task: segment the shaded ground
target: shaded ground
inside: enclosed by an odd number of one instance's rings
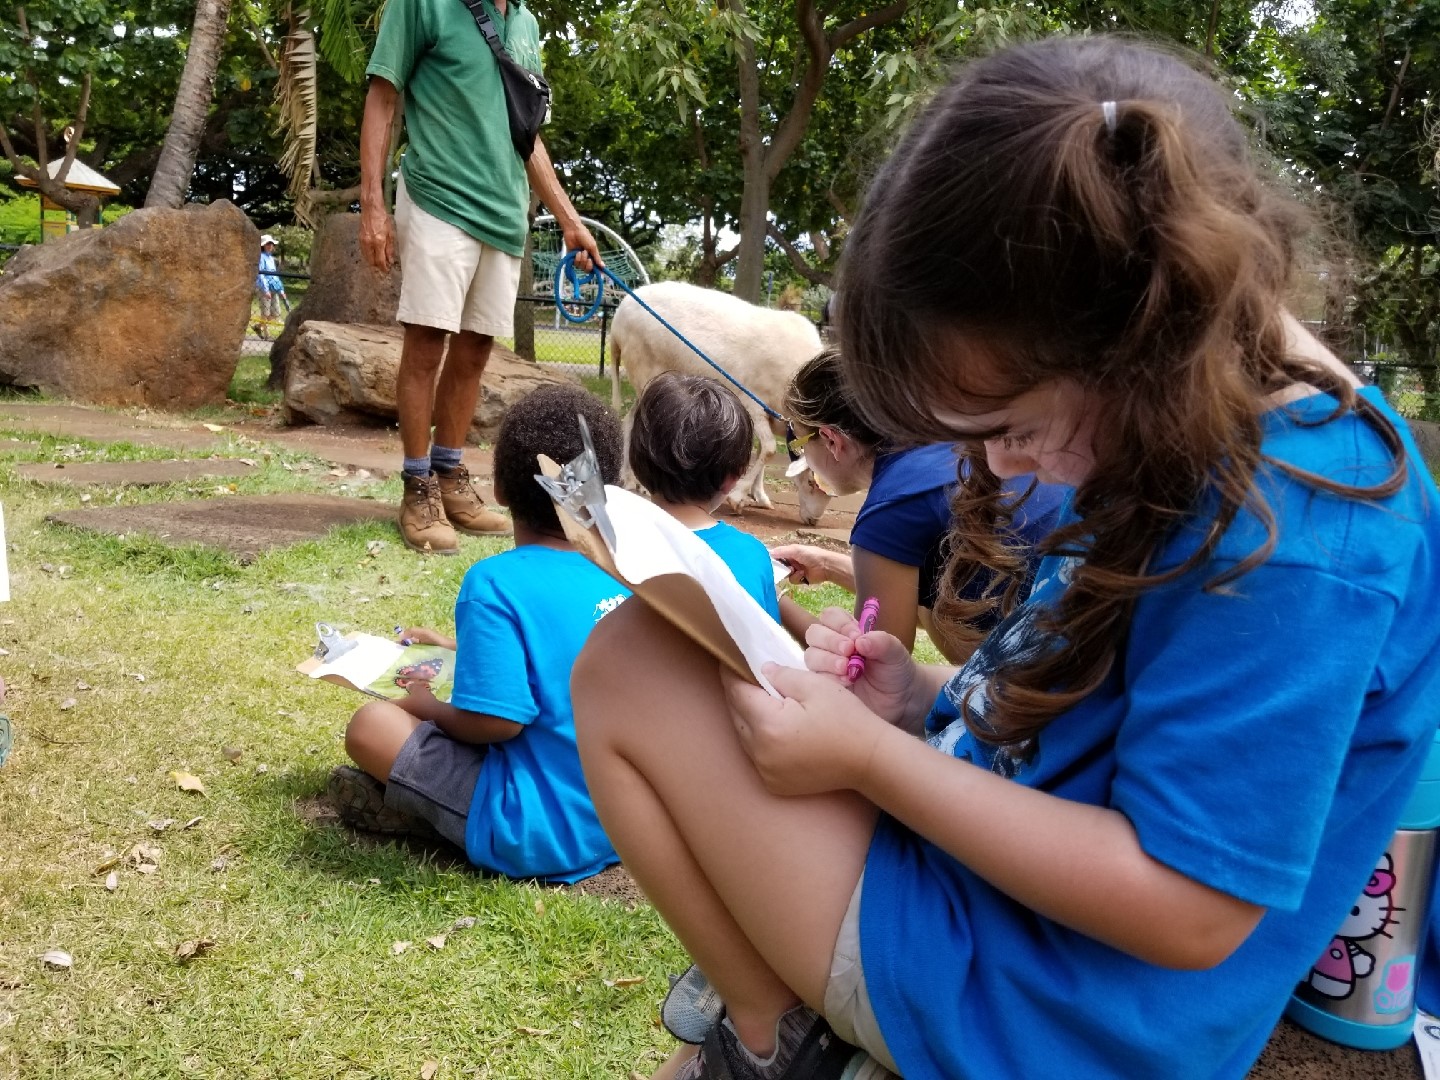
[[[393,510],[388,504],[341,496],[283,494],[258,496],[228,496],[182,502],[169,502],[75,510],[49,515],[46,521],[87,530],[120,535],[139,532],[151,534],[172,544],[196,543],[226,548],[245,561],[270,548],[321,538],[337,525],[393,518]]]
[[[29,463],[17,465],[14,469],[19,476],[40,483],[73,485],[151,486],[191,481],[209,477],[244,476],[254,471],[254,463],[240,459],[211,458],[194,461],[145,461],[129,462]],[[1,443],[0,450],[7,448]]]

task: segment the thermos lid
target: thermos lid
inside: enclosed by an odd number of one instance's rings
[[[1440,731],[1437,731],[1432,740],[1428,754],[1415,790],[1405,808],[1398,828],[1410,830],[1425,830],[1440,826]]]

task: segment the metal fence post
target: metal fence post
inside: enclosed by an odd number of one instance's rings
[[[602,302],[601,309],[601,320],[598,374],[603,377],[605,373],[605,364],[608,323],[610,308]]]

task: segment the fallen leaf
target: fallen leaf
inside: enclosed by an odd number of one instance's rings
[[[254,771],[255,775],[263,775],[268,773],[268,765],[263,763],[256,765]]]
[[[366,879],[366,883],[370,885],[378,885],[382,884],[381,879],[372,877]]]
[[[537,916],[544,916],[546,910],[543,898],[537,898],[534,905],[534,910]]]
[[[210,423],[207,422],[202,425],[204,428],[213,433],[219,433],[225,430],[223,426]]]
[[[605,986],[615,988],[623,988],[638,985],[645,981],[645,977],[621,977],[614,979],[608,979],[602,980]]]
[[[54,969],[70,969],[73,965],[73,958],[70,953],[62,949],[56,948],[48,950],[39,957],[42,965]]]
[[[90,691],[92,688],[89,684],[82,680],[77,680],[76,689],[80,691]]]
[[[74,708],[78,701],[74,697],[70,697],[63,700],[59,705],[59,709],[62,711],[67,711]]]
[[[80,496],[80,501],[83,503],[87,503],[91,501],[93,497],[87,493]]]
[[[534,1036],[542,1036],[549,1035],[554,1033],[553,1029],[541,1029],[524,1026],[517,1026],[516,1030],[524,1034]]]
[[[296,967],[290,973],[296,982],[303,982],[305,977],[302,969]]]
[[[329,470],[328,474],[337,477],[343,477],[348,475],[347,469],[336,467]]]
[[[154,832],[163,832],[174,824],[175,819],[167,818],[148,821],[147,824]]]
[[[6,656],[10,655],[10,650],[2,648],[0,648],[0,656]]]
[[[172,770],[169,774],[174,780],[179,789],[204,795],[206,794],[203,782],[193,774],[182,770]]]
[[[138,865],[147,864],[158,864],[162,853],[162,847],[142,842],[135,845],[128,854],[128,860]]]
[[[452,930],[457,931],[473,928],[477,921],[475,917],[471,916],[464,916],[456,919],[452,926]]]
[[[115,892],[118,888],[119,880],[118,873],[112,870],[107,874],[104,884],[105,889],[109,892]]]
[[[135,672],[137,673],[132,673],[132,677],[138,682],[142,683],[146,681],[146,677],[143,673]]]
[[[158,871],[158,865],[147,863],[143,863],[136,866],[137,872],[147,875],[152,875]]]
[[[217,873],[222,872],[228,867],[228,860],[222,856],[213,860],[210,865],[210,870]]]
[[[175,948],[174,955],[176,961],[183,964],[215,948],[216,942],[210,939],[194,939],[185,941]]]
[[[222,746],[222,755],[225,759],[233,764],[237,765],[244,752],[242,747],[226,746]]]
[[[357,470],[356,477],[359,479],[370,479],[372,475],[371,471],[367,469],[361,468]]]
[[[411,946],[411,941],[394,941],[391,946],[391,950],[393,954],[398,955],[407,950]]]
[[[579,1018],[571,1020],[571,1025],[579,1030],[583,1030],[583,1026]]]
[[[427,1060],[421,1067],[419,1074],[421,1080],[433,1080],[439,1069],[439,1063],[433,1060]]]
[[[255,467],[257,463],[256,460],[247,458],[239,458],[239,462],[249,467]]]
[[[97,876],[117,866],[121,862],[123,857],[117,854],[107,854],[100,864],[95,867],[92,874]]]
[[[443,933],[426,939],[426,944],[436,950],[444,949],[447,939],[447,935]]]
[[[197,815],[187,821],[181,826],[182,830],[188,830],[195,827],[204,820],[202,815]]]
[[[56,569],[55,565],[48,563],[41,563],[39,569],[43,572],[51,574],[56,573]]]

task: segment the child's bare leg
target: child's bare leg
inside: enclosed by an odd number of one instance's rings
[[[576,665],[572,683],[580,747],[590,789],[601,818],[624,863],[719,992],[740,1039],[761,1057],[773,1050],[775,1022],[799,998],[817,1009],[821,1006],[839,926],[862,868],[878,812],[852,792],[794,799],[766,792],[736,737],[715,661],[639,602],[631,601],[601,621]]]
[[[364,705],[356,712],[347,726],[345,734],[345,748],[348,756],[364,771],[381,782],[387,782],[395,761],[402,747],[420,721],[415,717],[390,701],[374,700]]]

